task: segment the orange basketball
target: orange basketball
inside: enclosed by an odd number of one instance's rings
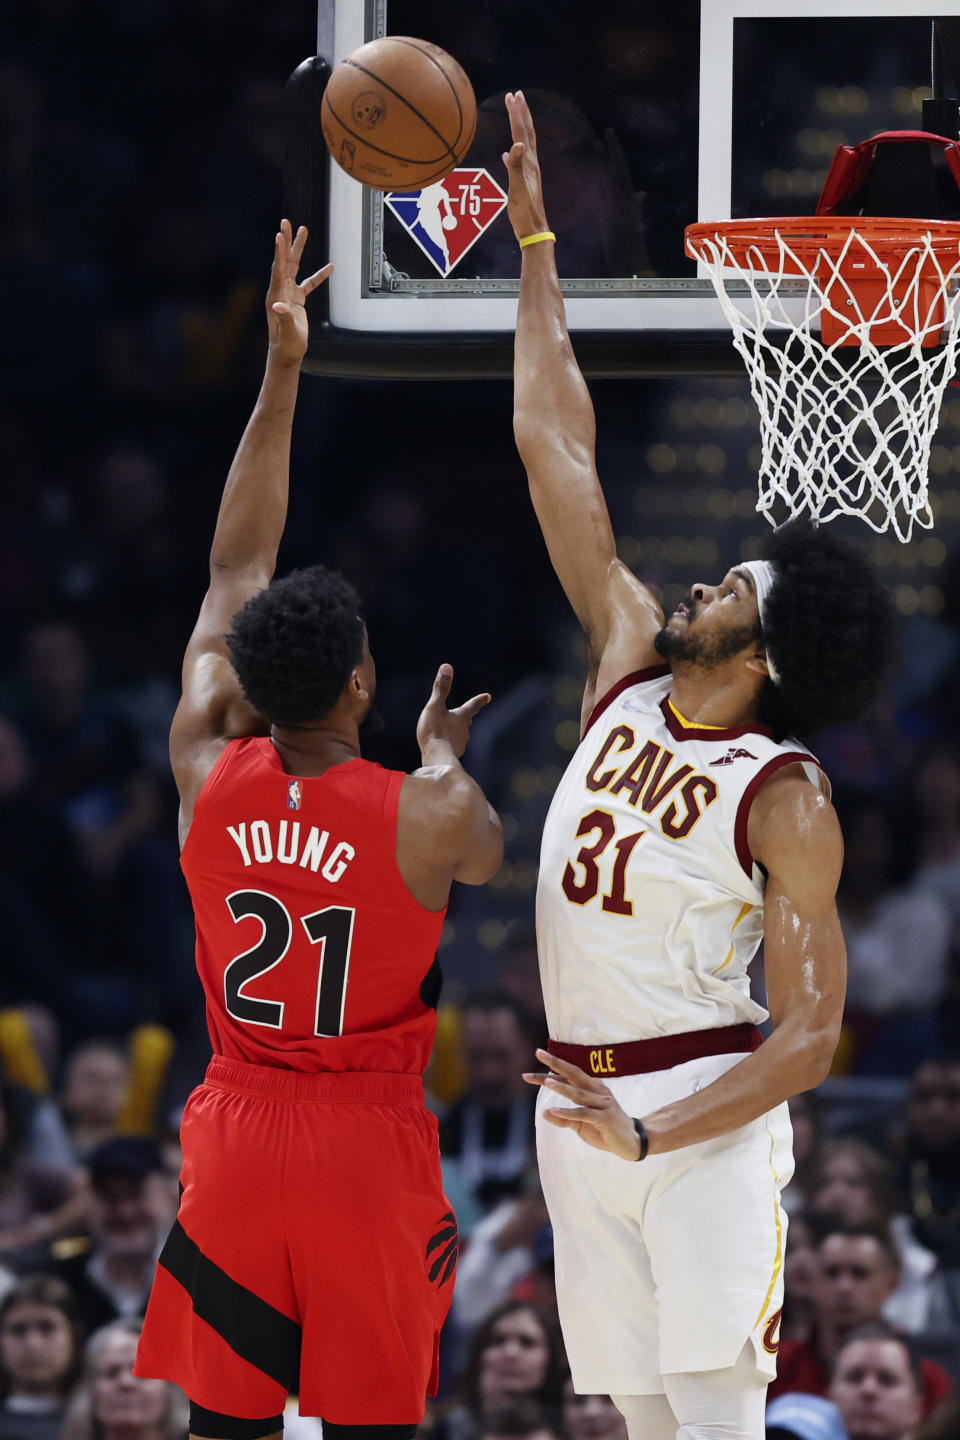
[[[353,51],[333,70],[322,99],[321,118],[323,137],[335,161],[354,178],[378,190],[415,190],[441,179],[461,162],[474,139],[477,117],[476,101],[469,79],[456,61],[440,47],[419,39],[389,35],[370,42]]]

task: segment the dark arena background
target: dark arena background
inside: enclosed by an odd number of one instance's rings
[[[100,1433],[70,1428],[109,1353],[133,1346],[158,1247],[176,1212],[179,1115],[209,1056],[188,897],[179,871],[167,735],[179,692],[179,663],[202,596],[219,493],[260,383],[265,350],[263,295],[284,193],[286,78],[317,49],[316,14],[308,0],[10,0],[0,36],[0,1069],[0,1440],[12,1438],[23,1364],[5,1332],[11,1295],[76,1318],[65,1361],[47,1382],[44,1440]],[[440,1392],[421,1433],[476,1440],[494,1403],[527,1399],[530,1427],[569,1440],[626,1437],[613,1406],[573,1396],[558,1349],[551,1236],[532,1151],[532,1094],[520,1078],[545,1035],[533,931],[539,836],[549,799],[577,741],[585,653],[540,538],[511,431],[511,386],[496,355],[460,379],[409,379],[399,350],[389,379],[304,373],[294,431],[290,515],[278,570],[320,561],[344,571],[364,599],[385,727],[367,753],[388,767],[416,767],[415,723],[440,661],[455,666],[454,702],[488,689],[494,702],[477,721],[465,761],[503,817],[507,859],[487,888],[455,891],[442,941],[438,1044],[426,1085],[439,1120],[446,1189],[460,1220],[462,1251],[452,1316],[444,1333]],[[850,960],[847,1018],[831,1078],[792,1103],[798,1175],[783,1197],[791,1218],[782,1337],[801,1390],[825,1390],[834,1298],[820,1271],[819,1248],[837,1217],[893,1236],[857,1323],[883,1318],[909,1334],[923,1359],[927,1417],[960,1379],[960,389],[948,390],[930,462],[934,526],[904,544],[844,520],[889,580],[898,615],[898,657],[880,702],[864,722],[823,733],[815,749],[832,779],[847,846],[839,903]],[[579,67],[559,46],[583,20],[575,0],[533,0],[515,8],[484,0],[453,24],[445,7],[397,1],[395,31],[430,36],[459,56],[488,115],[505,87],[575,95],[583,130],[561,116],[559,149],[585,178],[616,173],[617,246],[590,243],[591,211],[568,221],[581,287],[619,276],[639,295],[695,273],[678,248],[683,224],[696,218],[697,5],[618,0],[592,9],[591,49]],[[695,353],[639,324],[616,335],[593,379],[599,466],[622,557],[673,606],[700,580],[757,555],[768,526],[755,512],[759,424],[746,379],[705,342]],[[766,70],[765,97],[743,99],[767,36],[750,31],[735,59],[733,215],[812,209],[835,147],[885,127],[918,128],[927,84],[927,17],[905,2],[902,16],[863,47],[849,17],[833,48],[842,74],[827,73],[822,35],[793,18]],[[396,225],[382,242],[405,286],[437,279]],[[497,296],[518,273],[491,240],[481,270]],[[527,1336],[531,1359],[500,1374],[498,1354]],[[182,1400],[166,1387],[166,1433],[182,1434]],[[126,1325],[86,1352],[88,1337],[121,1317]],[[319,1422],[292,1418],[290,1433],[319,1435]],[[505,188],[498,153],[484,163]]]

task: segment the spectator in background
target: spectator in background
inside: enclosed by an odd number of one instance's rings
[[[939,1267],[930,1284],[929,1298],[922,1327],[933,1335],[952,1337],[953,1354],[960,1354],[960,1060],[946,1059],[922,1064],[913,1077],[907,1111],[907,1132],[897,1183],[906,1215],[902,1223],[915,1243],[927,1247],[936,1257]]]
[[[848,975],[845,1025],[857,1035],[853,1064],[857,1073],[906,1074],[935,1046],[938,1034],[937,1007],[946,987],[951,921],[950,911],[938,895],[905,884],[907,868],[896,851],[898,834],[890,811],[870,794],[852,793],[834,795],[844,834],[844,863],[836,901],[847,947]]]
[[[781,1340],[805,1340],[809,1335],[815,1319],[813,1296],[817,1269],[816,1248],[816,1232],[808,1217],[804,1213],[792,1215],[789,1222],[784,1260],[784,1300],[780,1330]]]
[[[555,1261],[552,1226],[548,1225],[538,1232],[532,1247],[533,1267],[529,1274],[513,1286],[512,1298],[532,1304],[547,1318],[550,1324],[559,1328],[559,1319],[556,1288]]]
[[[797,1392],[780,1396],[769,1405],[766,1412],[765,1440],[849,1440],[836,1405],[823,1397]]]
[[[86,1349],[84,1377],[69,1405],[59,1440],[183,1440],[189,1425],[189,1407],[186,1398],[178,1388],[166,1381],[136,1377],[132,1371],[141,1325],[140,1318],[129,1317],[109,1324],[91,1336]]]
[[[898,1179],[904,1209],[911,1218],[912,1233],[920,1243],[935,1253],[945,1269],[960,1270],[960,1059],[942,1059],[923,1063],[913,1075],[907,1110],[907,1125],[903,1158]]]
[[[92,961],[98,926],[86,892],[86,877],[76,838],[61,814],[38,793],[24,737],[11,721],[0,715],[0,928],[4,937],[4,962],[0,985],[0,1005],[40,999],[59,1008],[69,1008],[74,973]]]
[[[139,762],[133,735],[94,688],[86,645],[77,627],[64,621],[51,621],[34,625],[25,634],[23,652],[23,689],[18,711],[35,769],[35,793],[56,806],[78,836],[91,874],[102,878],[114,875],[138,842],[153,827],[159,810],[155,785]]]
[[[928,1328],[937,1258],[913,1237],[907,1217],[894,1214],[893,1174],[885,1158],[865,1142],[853,1138],[825,1141],[809,1181],[809,1214],[814,1221],[833,1218],[849,1225],[869,1225],[892,1234],[899,1256],[899,1280],[895,1291],[884,1304],[883,1318],[913,1333]]]
[[[562,1421],[566,1440],[628,1440],[626,1421],[609,1396],[599,1395],[582,1395],[575,1392],[572,1379],[569,1375],[564,1382],[562,1393]]]
[[[941,1403],[923,1423],[917,1433],[917,1440],[957,1440],[960,1435],[960,1388],[955,1388],[953,1392]]]
[[[808,1202],[811,1173],[818,1161],[823,1138],[823,1128],[820,1104],[816,1092],[806,1091],[789,1098],[788,1105],[793,1134],[794,1174],[781,1196],[783,1207],[791,1217],[805,1208]]]
[[[119,1317],[142,1316],[150,1291],[157,1257],[174,1217],[167,1186],[161,1182],[165,1170],[159,1149],[152,1141],[131,1137],[119,1137],[103,1143],[89,1159],[91,1187],[89,1226],[91,1245],[89,1251],[52,1263],[56,1273],[73,1288],[82,1321],[89,1332]]]
[[[833,1366],[850,1336],[863,1327],[880,1323],[884,1304],[897,1286],[900,1256],[888,1232],[864,1225],[825,1232],[816,1247],[817,1268],[812,1292],[815,1320],[807,1340],[783,1340],[780,1347],[777,1377],[768,1390],[770,1400],[794,1390],[826,1396]],[[926,1416],[950,1390],[950,1378],[940,1366],[926,1359],[920,1361],[923,1393],[923,1412]]]
[[[523,1079],[523,1072],[535,1065],[534,1050],[540,1039],[535,1022],[517,1000],[504,992],[487,992],[467,997],[461,1011],[461,1039],[468,1086],[463,1097],[450,1108],[438,1127],[445,1172],[452,1162],[460,1182],[475,1196],[482,1209],[489,1211],[501,1198],[518,1196],[533,1150],[535,1096]]]
[[[28,1091],[0,1082],[0,1232],[6,1245],[23,1243],[18,1237],[22,1229],[37,1216],[54,1212],[67,1201],[72,1188],[70,1173],[38,1163],[30,1158],[26,1150],[26,1137],[34,1099]]]
[[[436,1440],[477,1440],[486,1417],[496,1406],[525,1397],[545,1406],[552,1424],[557,1424],[564,1364],[559,1331],[550,1325],[538,1308],[524,1301],[511,1301],[499,1307],[489,1315],[474,1336],[469,1359],[452,1401],[439,1415],[434,1433]]]
[[[887,1327],[874,1325],[852,1333],[838,1352],[830,1388],[830,1396],[839,1409],[850,1440],[915,1440],[923,1409],[923,1383],[918,1364],[908,1344]]]
[[[67,1059],[61,1101],[74,1153],[78,1162],[85,1163],[95,1149],[114,1135],[126,1099],[130,1075],[129,1059],[123,1045],[107,1039],[91,1039],[78,1046]]]
[[[549,1221],[535,1165],[531,1162],[524,1185],[524,1193],[517,1197],[503,1199],[474,1228],[458,1266],[452,1312],[454,1322],[460,1330],[471,1333],[486,1315],[509,1298],[514,1286],[528,1278],[535,1266],[535,1244]]]
[[[960,755],[954,746],[939,744],[926,751],[916,765],[911,779],[909,799],[910,831],[919,846],[918,867],[916,879],[917,889],[934,896],[949,909],[954,921],[960,919]]]
[[[58,1072],[59,1026],[52,1012],[44,1007],[31,1004],[0,1009],[0,1073],[16,1086],[29,1108],[26,1129],[26,1151],[32,1161],[46,1169],[59,1171],[69,1174],[75,1171],[75,1160],[60,1109],[51,1091],[50,1077]]]
[[[524,1398],[496,1406],[484,1418],[480,1428],[478,1440],[560,1440],[559,1433],[551,1416],[544,1408],[533,1401]]]
[[[0,1436],[4,1440],[58,1440],[65,1404],[71,1390],[79,1377],[83,1335],[72,1293],[66,1285],[51,1275],[30,1275],[17,1282],[0,1303]]]
[[[62,620],[36,624],[26,632],[23,647],[23,685],[17,712],[34,766],[34,794],[56,808],[75,833],[84,858],[92,897],[106,931],[88,1005],[106,1017],[99,1028],[129,1028],[145,1004],[152,1019],[161,1018],[172,999],[170,977],[183,948],[179,931],[184,899],[175,856],[155,832],[161,812],[161,789],[140,756],[134,731],[95,686],[86,645],[77,627]]]
[[[98,464],[94,479],[93,508],[86,528],[61,563],[60,594],[80,621],[111,682],[111,702],[136,731],[138,756],[166,783],[169,775],[168,731],[178,698],[172,679],[178,673],[183,629],[189,627],[189,613],[184,613],[182,574],[183,541],[178,540],[171,523],[168,480],[156,456],[141,447],[121,443],[108,448]]]

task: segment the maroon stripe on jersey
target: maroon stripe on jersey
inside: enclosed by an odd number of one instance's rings
[[[661,678],[669,673],[669,665],[658,665],[632,672],[618,682],[606,692],[600,700],[595,703],[583,731],[582,739],[600,716],[619,695],[632,686]]]
[[[666,1070],[699,1058],[728,1053],[747,1053],[759,1048],[763,1038],[758,1028],[750,1023],[741,1023],[736,1025],[655,1037],[645,1040],[610,1044],[582,1045],[549,1040],[547,1048],[550,1053],[577,1066],[587,1073],[604,1076],[638,1075]]]
[[[710,726],[700,727],[683,723],[669,703],[669,699],[665,697],[661,704],[661,709],[668,729],[672,737],[677,741],[702,740],[722,742],[752,734],[759,734],[772,737],[773,733],[770,727],[757,723],[753,723],[730,728],[722,728]]]
[[[767,780],[778,770],[790,764],[816,764],[825,775],[818,761],[806,752],[798,751],[780,754],[769,761],[756,773],[745,788],[737,812],[734,835],[737,857],[747,876],[752,878],[753,858],[748,841],[748,823],[751,806],[757,794]]]

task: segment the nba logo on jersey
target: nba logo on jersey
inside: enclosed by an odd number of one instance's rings
[[[302,794],[302,787],[299,780],[291,780],[288,785],[288,808],[299,811],[301,806]]]
[[[441,276],[447,276],[505,208],[507,196],[485,169],[463,168],[453,170],[442,180],[419,191],[386,194],[386,205],[428,257]]]

